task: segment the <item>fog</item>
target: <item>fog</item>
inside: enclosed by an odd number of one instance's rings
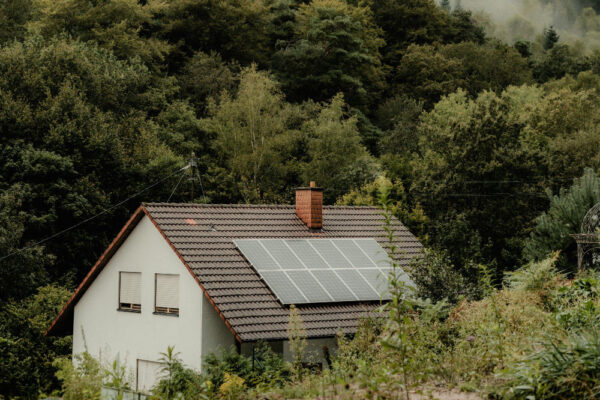
[[[545,29],[551,26],[555,28],[561,37],[561,41],[574,44],[586,50],[600,48],[600,17],[596,10],[600,10],[600,1],[596,0],[457,0],[451,1],[453,7],[461,7],[472,11],[476,20],[485,27],[489,34],[511,43],[517,40],[538,40]]]

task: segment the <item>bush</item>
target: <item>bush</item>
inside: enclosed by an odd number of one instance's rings
[[[555,264],[558,258],[558,253],[555,253],[554,256],[542,261],[530,263],[513,272],[507,272],[505,275],[505,282],[509,287],[515,289],[534,290],[546,290],[554,286],[559,276],[558,272],[555,268]]]
[[[218,353],[211,353],[205,358],[204,365],[204,376],[210,383],[213,388],[218,389],[225,383],[225,375],[236,376],[242,379],[245,385],[251,388],[257,387],[261,388],[270,387],[277,387],[282,385],[290,379],[291,373],[289,366],[285,363],[280,355],[276,353],[265,342],[259,342],[255,344],[254,353],[254,363],[251,357],[240,354],[234,349],[223,349]]]
[[[199,374],[193,370],[184,366],[179,357],[179,353],[174,353],[174,347],[168,346],[166,353],[161,353],[162,357],[160,361],[164,366],[162,370],[163,377],[157,384],[153,390],[154,397],[159,400],[184,399],[208,399],[207,393],[208,389],[205,379]]]
[[[600,394],[600,337],[597,331],[593,330],[577,335],[570,336],[566,342],[562,343],[555,339],[546,341],[543,345],[542,349],[530,356],[507,374],[510,378],[510,389],[507,397],[515,399],[597,399]]]
[[[410,265],[410,274],[417,286],[417,296],[423,298],[430,299],[436,302],[446,299],[451,303],[456,303],[463,298],[476,298],[479,294],[479,289],[475,283],[465,278],[462,274],[458,272],[448,256],[443,252],[431,250],[426,250],[424,257],[416,260]],[[474,267],[469,269],[476,271]]]
[[[56,359],[52,365],[59,369],[56,374],[57,377],[62,383],[63,400],[99,400],[100,398],[103,381],[103,370],[99,362],[92,357],[89,353],[83,353],[75,356],[74,362],[69,358],[65,357]]]

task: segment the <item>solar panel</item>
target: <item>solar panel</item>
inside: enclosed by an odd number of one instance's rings
[[[391,269],[391,263],[388,255],[374,239],[357,239],[236,239],[234,243],[277,297],[282,304],[299,304],[362,301],[375,301],[387,298],[387,276]],[[415,286],[403,270],[402,278],[409,284]]]

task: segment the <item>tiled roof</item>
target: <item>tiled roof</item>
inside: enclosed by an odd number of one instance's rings
[[[74,306],[131,231],[145,214],[149,217],[199,283],[208,299],[215,308],[238,341],[274,340],[286,338],[289,315],[289,308],[282,305],[264,282],[235,246],[232,240],[239,238],[375,238],[385,249],[390,247],[383,230],[383,218],[380,210],[372,207],[323,206],[323,229],[311,231],[296,215],[294,206],[262,205],[213,205],[161,203],[147,203],[139,208],[85,278],[68,303],[45,334],[58,334],[71,332]],[[351,303],[299,305],[300,314],[309,337],[330,337],[340,331],[350,333],[355,331],[360,317],[371,314],[379,306],[379,302]],[[413,257],[421,255],[422,245],[398,220],[393,219],[395,234],[394,243],[397,247],[396,258],[400,266],[406,266]]]
[[[285,339],[290,309],[282,305],[256,272],[234,245],[233,238],[324,238],[373,237],[385,248],[388,244],[382,228],[383,218],[379,209],[372,207],[323,206],[323,230],[311,231],[296,215],[294,206],[250,205],[208,205],[151,203],[144,206],[148,214],[196,276],[217,309],[242,341]],[[361,315],[368,313],[377,307],[378,303],[346,303],[297,306],[309,337],[334,336],[338,331],[353,332]],[[420,254],[422,247],[418,240],[398,221],[394,218],[394,227],[396,231],[397,258],[400,265],[407,265],[412,258]]]

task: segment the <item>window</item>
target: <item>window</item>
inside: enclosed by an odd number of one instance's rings
[[[167,274],[155,274],[155,312],[158,313],[179,315],[179,275]]]
[[[137,272],[119,272],[119,310],[130,311],[135,311],[137,312],[141,311],[141,273]]]

